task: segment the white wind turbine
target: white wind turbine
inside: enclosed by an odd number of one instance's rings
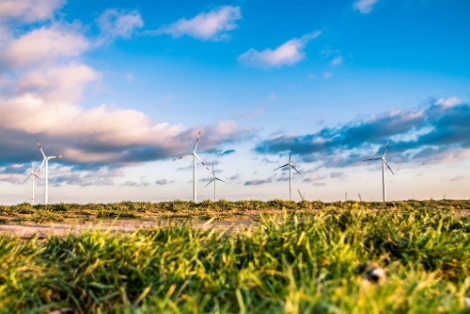
[[[38,170],[38,172],[41,170],[44,165],[45,165],[45,189],[44,200],[44,204],[48,205],[48,161],[51,159],[59,158],[63,158],[63,156],[46,156],[42,149],[41,145],[40,145],[39,141],[37,141],[37,145],[43,156],[43,160]]]
[[[36,204],[35,203],[35,178],[41,179],[33,170],[33,162],[31,162],[31,171],[30,173],[23,183],[24,184],[31,176],[32,180],[32,205]]]
[[[212,164],[212,172],[213,176],[211,180],[209,182],[205,187],[209,186],[210,184],[210,183],[214,182],[214,202],[216,199],[216,181],[218,180],[225,183],[226,182],[220,179],[221,178],[216,177],[214,170],[214,164]]]
[[[394,174],[392,170],[388,164],[385,157],[386,154],[388,149],[391,142],[391,140],[389,140],[388,144],[387,144],[383,153],[381,157],[377,158],[373,158],[364,160],[362,161],[368,161],[381,160],[382,166],[382,176],[383,196],[383,201],[387,200],[386,199],[386,195],[385,178],[385,165],[386,165],[392,174],[393,176]]]
[[[275,169],[274,170],[274,171],[287,166],[289,167],[289,198],[291,201],[292,197],[291,195],[292,189],[291,187],[292,183],[292,169],[293,169],[300,175],[302,175],[294,166],[291,159],[292,155],[292,148],[289,155],[289,160],[287,164],[281,166]]]
[[[200,161],[202,165],[206,167],[207,171],[209,169],[196,153],[196,151],[197,147],[201,133],[199,131],[192,153],[173,159],[173,161],[193,156],[193,198],[194,202],[197,202],[196,185],[196,159]]]

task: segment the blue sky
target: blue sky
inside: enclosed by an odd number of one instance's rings
[[[39,140],[48,155],[65,155],[63,159],[50,161],[50,202],[106,202],[126,200],[154,201],[192,198],[192,172],[190,159],[171,160],[192,150],[197,134],[202,132],[197,154],[208,164],[214,164],[218,177],[227,182],[218,184],[216,197],[234,200],[288,198],[288,171],[272,170],[286,163],[292,147],[294,164],[303,176],[293,175],[293,199],[298,200],[297,188],[309,199],[342,200],[347,192],[349,199],[380,200],[381,196],[380,163],[365,163],[361,160],[379,155],[388,141],[393,139],[386,158],[396,174],[386,173],[388,199],[468,198],[470,155],[470,74],[469,2],[452,0],[249,1],[130,1],[0,0],[0,204],[11,204],[29,201],[31,197],[31,182],[24,183],[32,163],[36,169],[43,160],[35,142]],[[198,165],[198,200],[212,198],[213,189],[204,187],[213,174]],[[43,197],[43,182],[37,182],[36,199],[40,202]]]

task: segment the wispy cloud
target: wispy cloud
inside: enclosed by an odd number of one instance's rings
[[[43,0],[41,1],[33,0],[11,1],[5,0],[0,2],[0,20],[5,20],[12,19],[19,20],[25,22],[29,22],[45,20],[50,19],[53,15],[54,11],[63,6],[67,2],[64,0]]]
[[[461,175],[457,175],[457,176],[451,179],[450,181],[459,181],[464,179],[465,178]]]
[[[131,181],[127,181],[121,185],[124,185],[122,186],[134,187],[138,187],[147,186],[151,184],[147,182],[137,182]]]
[[[15,184],[19,184],[23,183],[26,178],[24,178],[21,176],[14,174],[12,174],[0,173],[0,181],[8,182],[11,183]]]
[[[348,175],[343,172],[337,171],[335,171],[330,173],[330,178],[332,178],[344,180],[347,176]]]
[[[166,179],[160,179],[155,182],[157,185],[165,185],[169,183],[171,183]]]
[[[219,156],[223,156],[230,155],[236,152],[234,149],[223,150],[221,149],[209,149],[211,150],[206,150],[202,152],[205,154],[211,154]],[[214,165],[216,165],[218,164],[217,160]]]
[[[272,183],[272,179],[270,178],[266,179],[256,179],[248,181],[244,183],[245,186],[254,185],[260,185],[270,183]]]
[[[334,58],[331,63],[334,67],[335,66],[339,65],[343,63],[343,58],[340,56],[338,56]]]
[[[299,38],[295,38],[288,41],[273,50],[268,48],[262,51],[257,50],[252,48],[238,57],[239,62],[252,66],[267,68],[284,66],[285,65],[292,65],[299,62],[305,58],[304,49],[309,41],[319,36],[321,32],[316,30],[315,32],[307,34]]]
[[[354,3],[354,9],[359,10],[362,14],[366,14],[372,11],[373,6],[377,3],[378,3],[379,0],[359,0]]]
[[[54,174],[50,179],[53,184],[58,185],[63,184],[83,186],[101,186],[114,185],[115,183],[113,179],[118,178],[124,177],[122,170],[116,169],[109,169],[105,167],[99,168],[98,170],[92,171],[73,172],[69,167],[59,167],[61,168],[56,168],[51,172]]]
[[[240,176],[238,173],[228,178],[229,181],[233,181],[239,179],[240,177]]]
[[[169,34],[177,38],[186,35],[197,39],[217,41],[229,39],[231,37],[227,32],[237,28],[236,21],[241,18],[240,6],[223,6],[223,7],[207,12],[201,13],[191,19],[183,18],[170,25],[162,27],[156,31],[150,32],[146,32],[146,34],[153,35]]]
[[[128,11],[113,9],[107,9],[97,20],[98,26],[102,33],[102,39],[111,38],[117,37],[128,38],[132,35],[135,29],[143,27],[144,23],[142,19],[140,14],[136,11]]]
[[[451,99],[435,101],[422,108],[414,110],[397,110],[359,120],[332,128],[326,127],[315,133],[304,135],[278,135],[261,142],[254,150],[260,153],[276,154],[289,150],[293,144],[296,148],[294,153],[302,156],[304,162],[316,162],[319,166],[330,167],[341,167],[358,165],[362,159],[369,158],[382,152],[384,146],[390,138],[394,138],[388,153],[389,159],[395,162],[410,162],[420,164],[453,162],[470,157],[470,104],[461,102],[456,99]]]
[[[303,181],[306,182],[313,182],[321,180],[325,178],[325,176],[315,175],[313,175],[309,177],[304,179]]]

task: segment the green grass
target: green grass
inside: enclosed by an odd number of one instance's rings
[[[0,313],[46,313],[55,309],[70,307],[81,313],[460,313],[470,312],[465,306],[464,298],[470,296],[470,217],[455,214],[455,206],[449,205],[402,207],[396,203],[385,210],[372,210],[366,203],[354,203],[341,207],[331,204],[314,212],[288,213],[286,205],[273,202],[269,206],[283,206],[287,210],[282,215],[262,215],[259,227],[241,232],[228,232],[194,229],[189,222],[174,222],[167,226],[127,233],[115,233],[94,231],[64,237],[50,236],[43,242],[33,239],[20,243],[17,237],[0,236]],[[378,262],[387,272],[387,280],[379,285],[368,284],[360,270],[362,265],[370,261]]]
[[[252,220],[258,220],[260,214],[283,211],[294,212],[315,212],[326,209],[350,210],[359,206],[364,209],[373,211],[390,210],[452,210],[467,215],[470,211],[470,201],[460,200],[418,201],[414,200],[390,202],[357,202],[353,201],[325,203],[318,201],[303,201],[299,202],[280,200],[261,201],[257,200],[228,201],[222,199],[217,201],[205,200],[199,203],[178,200],[154,203],[150,202],[134,202],[126,201],[117,203],[101,204],[94,203],[86,204],[67,204],[63,203],[47,205],[32,205],[25,203],[12,206],[0,206],[0,223],[6,223],[10,221],[23,222],[34,222],[38,223],[80,220],[109,219],[134,219],[139,220],[172,217],[208,219],[229,219],[246,218]]]

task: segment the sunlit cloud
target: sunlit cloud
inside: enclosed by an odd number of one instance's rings
[[[61,7],[65,4],[66,0],[43,0],[39,1],[35,0],[23,0],[19,1],[9,0],[0,1],[0,20],[5,20],[12,19],[19,20],[23,22],[30,22],[43,20],[50,19],[53,15],[54,11]]]
[[[293,65],[299,62],[305,58],[304,49],[309,41],[319,36],[322,32],[317,31],[305,35],[300,38],[295,38],[288,41],[273,50],[268,48],[262,51],[257,50],[252,48],[238,57],[239,62],[252,66],[267,68],[274,67],[278,67],[288,65]]]
[[[79,104],[85,88],[91,84],[98,84],[103,74],[83,62],[83,53],[97,47],[93,41],[84,36],[79,24],[70,25],[58,23],[53,23],[47,26],[33,25],[26,32],[16,34],[10,28],[7,42],[2,42],[4,48],[0,52],[0,69],[7,71],[8,75],[1,76],[2,92],[0,96],[0,136],[4,139],[0,153],[0,166],[8,166],[13,162],[25,162],[38,153],[35,143],[36,139],[40,140],[48,154],[60,154],[68,156],[63,162],[73,166],[72,170],[100,169],[112,163],[117,166],[134,165],[149,161],[174,157],[187,152],[192,147],[199,131],[203,134],[199,147],[203,150],[217,149],[220,144],[232,143],[249,138],[254,134],[252,129],[239,127],[236,122],[231,120],[221,121],[188,129],[181,125],[172,125],[168,123],[154,120],[142,112],[132,109],[120,108],[111,104],[99,104],[85,108]],[[135,28],[142,25],[140,15],[134,11],[130,12],[107,10],[98,20],[101,31],[111,37],[129,37]],[[84,178],[80,176],[61,179],[68,184],[84,185],[93,180],[79,181]],[[233,150],[220,151],[222,155],[233,154]],[[104,185],[112,182],[102,180]],[[134,76],[126,76],[132,80]]]
[[[35,29],[5,44],[3,49],[0,52],[0,68],[19,68],[33,64],[50,65],[62,58],[70,59],[79,56],[90,48],[91,44],[77,29],[71,26],[58,24],[52,26]]]
[[[169,34],[176,38],[180,37],[184,35],[207,41],[207,40],[218,41],[230,38],[228,32],[238,27],[237,26],[236,21],[241,18],[240,6],[223,6],[223,7],[207,12],[201,13],[191,19],[182,18],[174,23],[152,32],[146,32],[146,34],[153,35]]]

